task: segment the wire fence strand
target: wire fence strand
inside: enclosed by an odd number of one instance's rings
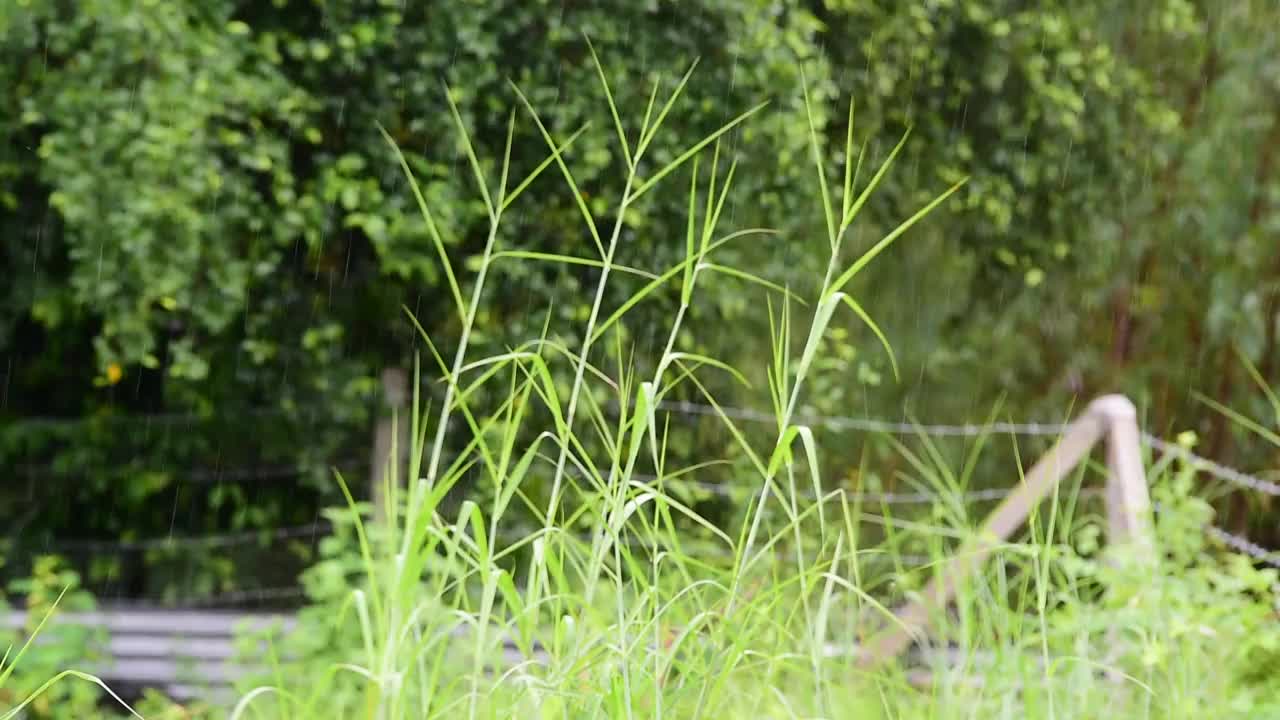
[[[130,427],[185,425],[208,422],[226,422],[215,414],[184,412],[162,412],[158,413],[116,413],[71,417],[47,416],[20,416],[10,420],[6,427],[15,428],[74,428],[94,424]],[[314,407],[296,407],[292,411],[277,407],[265,407],[249,408],[232,414],[234,418],[266,418],[285,417],[292,413],[302,414],[322,409],[318,406]]]
[[[80,540],[61,540],[42,546],[49,551],[74,551],[104,553],[170,549],[200,548],[205,549],[222,548],[264,542],[303,538],[317,538],[329,532],[331,528],[328,522],[318,522],[306,525],[278,528],[271,530],[255,530],[187,536],[170,536],[136,540],[114,541]]]
[[[947,424],[900,421],[865,417],[800,415],[795,420],[811,427],[834,430],[916,436],[951,437],[976,437],[993,434],[1043,437],[1061,435],[1070,425],[1065,422],[1008,422]],[[254,543],[309,537],[314,539],[332,530],[328,523],[319,522],[308,525],[282,528],[180,537],[176,536],[127,541],[59,541],[46,546],[50,550],[110,552],[190,548],[223,548]],[[1142,431],[1141,441],[1154,451],[1177,458],[1212,476],[1246,489],[1280,497],[1280,484],[1232,468],[1203,457],[1183,446]],[[852,502],[892,505],[927,505],[950,499],[966,503],[998,501],[1008,496],[1015,488],[989,488],[961,492],[948,498],[932,492],[845,492],[842,497]],[[775,415],[748,408],[713,405],[683,401],[662,401],[658,406],[661,410],[687,415],[723,417],[746,422],[776,424]],[[1280,554],[1216,526],[1208,525],[1204,531],[1213,539],[1260,562],[1280,568]],[[299,473],[304,468],[253,468],[249,469],[215,469],[199,474],[199,479],[208,482],[257,479]],[[718,497],[736,499],[758,490],[685,478],[666,478],[661,481],[676,486],[682,485]],[[654,483],[659,479],[652,476],[633,476],[638,480]],[[802,494],[809,501],[820,497],[810,489]],[[156,418],[162,422],[179,420],[176,416]],[[1089,496],[1099,491],[1083,491]],[[245,602],[254,599],[245,594]]]
[[[159,603],[164,607],[185,608],[213,608],[234,607],[269,602],[300,600],[306,598],[306,589],[296,586],[289,586],[255,588],[229,591],[206,596],[189,596]]]
[[[199,485],[269,483],[298,478],[317,472],[326,473],[335,468],[347,472],[360,471],[368,468],[369,460],[352,457],[325,463],[262,465],[242,465],[177,468],[142,468],[115,473],[123,480],[131,476],[164,475],[176,483]],[[39,481],[68,480],[83,477],[85,473],[61,471],[55,465],[17,465],[12,472],[13,476],[26,480]]]
[[[1019,423],[1008,422],[947,424],[894,421],[877,418],[842,416],[797,416],[797,423],[838,431],[856,431],[902,435],[924,435],[938,437],[973,437],[991,434],[1002,434],[1028,436],[1050,436],[1062,434],[1070,423],[1023,422]],[[1143,431],[1140,439],[1154,450],[1179,457],[1209,474],[1247,489],[1280,497],[1280,484],[1232,468],[1203,457],[1182,446]],[[662,409],[680,414],[724,417],[751,422],[777,424],[774,415],[753,409],[731,406],[721,406],[685,401],[663,401],[657,405]]]
[[[1235,550],[1273,567],[1280,568],[1280,552],[1273,551],[1263,547],[1241,536],[1234,534],[1219,527],[1211,525],[1206,527],[1206,532],[1209,536]]]
[[[974,437],[990,434],[1005,434],[1035,436],[1057,435],[1063,433],[1069,424],[1065,422],[1053,423],[1030,422],[1026,423],[996,422],[985,424],[951,424],[921,423],[852,416],[820,416],[801,414],[794,419],[800,424],[839,431],[857,431],[903,435],[957,436]],[[657,407],[672,412],[689,415],[724,416],[732,419],[758,423],[777,424],[775,415],[752,409],[732,406],[716,406],[685,401],[661,401]]]
[[[1163,453],[1174,455],[1208,474],[1241,487],[1273,496],[1280,496],[1280,484],[1263,479],[1237,470],[1203,457],[1178,444],[1169,442],[1148,433],[1143,432],[1141,437],[1150,447]]]

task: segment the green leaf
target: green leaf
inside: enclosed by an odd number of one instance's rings
[[[632,192],[628,199],[628,204],[633,202],[654,186],[668,174],[676,169],[722,135],[735,127],[768,105],[768,101],[760,103],[739,115],[685,151],[674,160],[662,168]]]
[[[444,242],[437,228],[434,218],[427,205],[415,177],[398,145],[381,125],[378,126],[379,131],[398,159],[404,174],[409,183],[421,214],[427,226],[433,244],[445,273],[451,294],[460,320],[465,324],[467,315],[465,303],[446,251]]]
[[[587,43],[601,86],[604,91],[613,120],[621,149],[627,166],[629,170],[633,167],[633,162],[623,126],[615,101],[603,68],[595,49],[585,31],[583,35]]]
[[[554,253],[519,250],[495,252],[492,257],[495,260],[499,258],[514,258],[593,267],[604,268],[604,262],[599,260]],[[634,275],[648,279],[654,279],[659,277],[650,272],[624,265],[614,263],[610,265],[611,270]]]
[[[873,332],[888,355],[895,380],[900,380],[898,365],[890,343],[879,327],[858,303],[846,294],[838,293],[841,298]]]
[[[559,160],[562,153],[591,126],[589,122],[573,133],[562,143],[554,148],[551,154],[546,158],[512,191],[504,199],[501,206],[504,210],[510,206],[520,194],[524,192],[528,187],[550,164]]]
[[[541,134],[552,153],[552,157],[559,168],[574,197],[576,203],[599,253],[602,258],[606,256],[606,252],[593,216],[571,172],[565,163],[559,148],[563,146],[555,142],[536,111],[525,95],[515,83],[511,82],[511,86],[535,122]]]
[[[967,182],[967,178],[955,184],[889,233],[861,256],[829,286],[829,292],[833,293],[839,291],[868,264],[899,237],[955,192]]]

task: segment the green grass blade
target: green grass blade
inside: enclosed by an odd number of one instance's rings
[[[376,578],[376,566],[373,555],[372,548],[364,523],[358,511],[358,506],[340,470],[334,468],[335,477],[348,507],[352,513],[362,564],[369,578]],[[380,620],[384,619],[383,610],[382,594],[377,582],[370,582],[368,591],[373,605],[374,615]],[[383,636],[385,629],[380,628],[379,637]]]
[[[668,174],[676,169],[711,143],[715,141],[724,134],[746,120],[769,104],[767,100],[742,113],[685,151],[673,161],[669,163],[635,189],[628,198],[628,203],[633,202],[658,183]]]
[[[490,194],[484,174],[474,150],[470,135],[461,117],[449,87],[445,83],[444,88],[445,97],[453,119],[463,143],[464,149],[491,222],[497,222],[497,211]]]
[[[841,234],[848,227],[857,216],[863,206],[893,163],[899,153],[912,133],[909,127],[892,151],[879,168],[868,184],[858,196],[841,222]]]
[[[511,258],[540,261],[603,268],[605,263],[596,259],[544,252],[519,250],[510,250],[494,253],[493,258]],[[659,277],[652,272],[616,263],[610,264],[611,270],[652,280]]]
[[[711,167],[705,205],[703,212],[703,219],[701,237],[705,239],[713,233],[714,228],[713,221],[716,216],[715,207],[717,196],[717,186],[722,140],[718,139],[714,144]]]
[[[891,346],[886,336],[861,305],[846,294],[840,293],[841,298],[845,303],[873,332],[888,355],[895,380],[901,380],[897,361]]]
[[[814,121],[807,81],[803,72],[801,72],[803,100],[809,131],[809,142],[818,180],[825,220],[827,226],[829,243],[834,252],[838,242],[837,227],[826,178],[826,174],[819,143],[820,136]]]
[[[778,293],[798,302],[802,305],[807,306],[807,302],[797,294],[782,286],[756,275],[728,266],[705,262],[700,265],[700,269],[714,272],[755,284]]]
[[[558,145],[550,155],[546,158],[511,192],[503,199],[501,207],[505,210],[530,186],[543,171],[553,163],[590,127],[590,123],[586,123],[572,134],[562,143]]]
[[[692,170],[687,212],[686,251],[686,260],[684,267],[681,302],[685,305],[689,305],[692,295],[697,263],[688,261],[695,256],[695,230],[697,210],[697,186],[699,170],[697,157],[695,157]]]
[[[675,89],[662,108],[651,126],[646,126],[646,132],[642,135],[635,154],[635,161],[638,162],[645,152],[648,146],[660,128],[669,112],[683,91],[697,66],[699,61],[695,59],[685,73]],[[646,112],[646,122],[649,116]],[[657,88],[655,83],[654,93]],[[652,106],[652,99],[650,105]]]
[[[558,150],[558,146],[528,99],[518,86],[513,82],[510,84],[522,103],[533,118],[544,140],[552,152],[553,157],[572,193],[576,203],[599,253],[603,259],[607,254],[596,223],[582,193],[578,187],[576,181],[564,160],[562,155]]]
[[[861,256],[830,286],[829,292],[835,292],[839,291],[868,264],[885,249],[930,212],[949,197],[967,182],[967,178],[955,184],[897,227]]]
[[[75,670],[63,670],[43,683],[24,700],[0,718],[0,720],[13,720],[24,716],[23,711],[51,688],[69,677],[85,681],[97,686],[113,699],[133,717],[139,720],[146,720],[139,714],[99,678],[91,674]]]
[[[846,134],[846,139],[844,160],[845,166],[842,200],[841,227],[847,227],[844,221],[848,216],[853,199],[853,188],[856,181],[853,174],[854,165],[853,158],[853,140],[854,112],[855,102],[851,96],[849,106]],[[860,170],[861,154],[859,154],[858,165]]]
[[[3,688],[5,683],[12,674],[20,661],[32,645],[56,610],[69,588],[64,587],[51,605],[48,611],[41,619],[13,658],[4,666],[0,666],[0,688]],[[9,650],[6,650],[5,656],[8,660]]]
[[[715,229],[718,225],[728,194],[729,190],[732,185],[738,162],[736,156],[731,163],[729,170],[721,188],[720,194],[709,221],[704,226],[701,251],[704,256],[709,242]]]
[[[731,375],[735,380],[746,388],[750,388],[751,384],[742,373],[731,365],[722,361],[703,354],[688,352],[672,352],[667,359],[672,362],[678,362],[682,360],[689,360],[699,364],[717,368]]]
[[[498,188],[497,209],[498,216],[507,207],[506,196],[509,177],[511,154],[514,138],[516,111],[513,107],[508,116],[507,133],[505,144]]]
[[[630,309],[653,293],[652,292],[680,273],[686,265],[696,259],[689,257],[670,268],[633,294],[614,311],[605,321],[598,325],[592,337],[592,341],[596,340],[606,332],[610,327],[624,316]],[[713,250],[736,238],[754,234],[778,234],[773,230],[758,228],[752,228],[734,232],[713,243],[709,250]]]
[[[1237,347],[1236,352],[1254,383],[1264,395],[1271,407],[1274,415],[1276,427],[1280,429],[1280,398],[1255,366],[1243,352]]]
[[[640,135],[641,141],[647,134],[650,121],[652,117],[652,112],[655,105],[657,92],[659,87],[659,78],[654,76],[653,83],[641,126]]]
[[[617,109],[616,103],[601,62],[589,37],[584,33],[584,37],[591,55],[600,83],[605,94],[614,123],[619,142],[628,170],[633,167],[633,161],[623,125]]]
[[[794,377],[794,384],[784,413],[782,417],[786,426],[794,412],[800,390],[815,357],[820,343],[836,307],[843,296],[843,293],[836,293],[822,299],[815,310],[814,316]]]
[[[1256,434],[1268,442],[1280,447],[1280,435],[1264,426],[1253,419],[1235,410],[1224,405],[1213,399],[1198,392],[1193,392],[1193,396],[1219,413],[1241,426]]]
[[[465,323],[467,315],[467,307],[465,303],[446,251],[445,244],[414,175],[410,168],[404,155],[398,145],[380,124],[378,128],[384,139],[392,149],[410,186],[429,233],[445,274],[460,320]]]

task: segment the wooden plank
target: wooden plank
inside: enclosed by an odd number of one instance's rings
[[[212,637],[186,638],[175,636],[129,635],[112,634],[107,640],[105,650],[106,654],[114,658],[171,658],[181,660],[222,661],[234,660],[238,654],[235,639]]]
[[[178,700],[226,696],[234,680],[257,668],[236,662],[237,650],[235,636],[242,630],[252,631],[276,627],[287,632],[296,626],[296,619],[287,615],[271,614],[163,610],[140,608],[106,608],[90,612],[59,612],[41,632],[53,636],[68,628],[81,628],[104,632],[105,646],[94,647],[103,657],[89,659],[78,669],[93,673],[114,687],[155,688]],[[26,626],[26,614],[22,612],[0,613],[0,630],[23,632]],[[88,641],[92,648],[98,641],[92,638]]]
[[[169,658],[117,658],[98,667],[96,672],[106,681],[122,681],[130,684],[163,689],[178,683],[200,686],[227,686],[246,672],[244,668],[224,662],[190,662]]]
[[[201,636],[229,637],[242,630],[257,631],[278,627],[287,632],[295,626],[296,620],[289,615],[277,614],[215,612],[122,608],[106,608],[88,612],[58,612],[52,621],[52,625],[70,625],[102,628],[112,633],[129,633],[159,635],[168,634],[190,637]],[[23,610],[0,614],[0,629],[19,630],[26,626],[26,615]]]

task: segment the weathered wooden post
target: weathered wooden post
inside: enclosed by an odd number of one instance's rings
[[[1154,559],[1154,543],[1150,518],[1151,507],[1147,482],[1143,467],[1136,409],[1129,399],[1121,395],[1108,395],[1095,400],[1089,410],[1102,418],[1106,428],[1107,485],[1106,498],[1109,548],[1112,552],[1111,562],[1117,564],[1130,562],[1149,563]],[[1124,683],[1125,677],[1114,664],[1126,648],[1118,628],[1112,626],[1107,633],[1108,654],[1104,661],[1107,678],[1114,683]]]
[[[978,570],[998,545],[1009,538],[1030,514],[1033,508],[1081,461],[1088,455],[1097,441],[1105,437],[1108,447],[1107,509],[1109,541],[1114,544],[1135,545],[1139,556],[1151,557],[1153,549],[1149,523],[1150,504],[1141,458],[1135,408],[1128,399],[1119,395],[1108,395],[1095,400],[1081,417],[1067,427],[1059,440],[1024,476],[1022,481],[991,514],[975,536],[964,543],[917,598],[907,603],[896,612],[893,623],[869,643],[862,655],[863,666],[876,666],[901,654],[915,638],[924,632],[933,616],[944,609],[964,581]]]
[[[1088,411],[1102,420],[1106,429],[1107,457],[1108,474],[1106,496],[1109,544],[1131,546],[1139,557],[1150,558],[1154,551],[1150,517],[1151,507],[1147,482],[1143,467],[1136,409],[1129,399],[1121,395],[1108,395],[1095,400]]]
[[[399,482],[405,470],[403,459],[407,450],[406,420],[403,412],[407,404],[408,390],[407,372],[401,368],[385,368],[381,374],[383,404],[375,424],[374,447],[371,462],[370,495],[374,508],[375,518],[382,519],[385,515],[387,482]]]

